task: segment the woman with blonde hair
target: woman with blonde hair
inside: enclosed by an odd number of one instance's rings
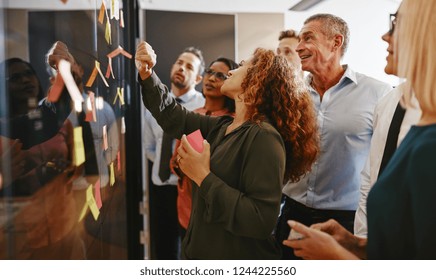
[[[177,161],[181,170],[193,181],[193,201],[191,217],[183,244],[183,259],[280,259],[280,249],[272,234],[279,212],[283,182],[289,179],[295,181],[309,170],[318,153],[316,120],[311,99],[300,78],[296,76],[284,58],[264,49],[257,49],[251,59],[242,63],[240,67],[228,72],[228,77],[220,89],[223,94],[235,100],[235,117],[227,116],[217,117],[200,115],[186,110],[168,95],[168,90],[160,81],[152,69],[156,62],[156,56],[150,45],[141,41],[136,52],[136,60],[140,61],[139,72],[143,101],[166,133],[181,139]],[[203,142],[204,147],[201,153],[194,150],[184,134],[188,134],[198,129],[207,140]]]
[[[367,199],[368,219],[368,239],[355,237],[334,221],[314,225],[308,228],[294,221],[289,222],[291,227],[302,234],[302,239],[284,241],[285,245],[294,248],[295,254],[307,259],[367,258],[372,259],[436,259],[436,240],[433,235],[436,230],[436,205],[434,201],[436,194],[436,174],[433,167],[436,156],[436,94],[434,90],[434,78],[436,74],[436,12],[436,1],[420,0],[404,0],[396,14],[391,16],[391,28],[394,28],[395,47],[394,52],[397,56],[399,76],[406,78],[409,89],[405,92],[402,104],[407,108],[413,106],[413,92],[422,110],[422,115],[417,125],[412,127],[371,190]]]

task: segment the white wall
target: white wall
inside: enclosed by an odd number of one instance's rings
[[[285,18],[285,27],[300,30],[305,19],[314,14],[319,13],[330,13],[338,16],[342,18],[348,23],[351,35],[348,50],[343,60],[343,64],[349,64],[354,70],[365,74],[394,85],[399,83],[398,78],[391,76],[385,74],[383,69],[386,63],[387,50],[387,44],[380,37],[389,29],[389,13],[395,13],[399,5],[399,1],[391,0],[327,0],[306,12],[295,12],[287,11]]]
[[[238,13],[236,16],[236,48],[237,52],[235,58],[237,62],[249,58],[257,47],[275,50],[277,46],[279,33],[284,29],[284,14],[282,13],[265,14],[251,13]]]

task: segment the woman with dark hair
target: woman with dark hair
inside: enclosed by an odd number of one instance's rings
[[[9,58],[4,63],[6,74],[6,78],[9,100],[9,113],[11,117],[14,117],[25,114],[34,109],[38,106],[38,101],[44,98],[44,92],[40,82],[34,69],[31,64],[19,58]]]
[[[180,168],[193,182],[193,206],[190,222],[183,243],[183,258],[189,259],[280,259],[280,249],[272,236],[273,231],[279,212],[283,182],[289,180],[296,181],[309,170],[318,153],[316,120],[311,99],[300,78],[296,76],[284,58],[264,49],[257,49],[251,59],[241,64],[239,68],[230,71],[221,89],[222,94],[235,100],[235,117],[227,116],[217,117],[200,115],[185,109],[168,95],[168,90],[160,81],[152,69],[156,62],[156,56],[150,45],[141,41],[136,52],[136,59],[144,63],[138,68],[144,104],[151,112],[164,131],[181,140],[177,160]],[[207,140],[203,142],[204,147],[201,153],[193,149],[184,134],[188,134],[198,129]]]
[[[224,82],[228,77],[228,71],[238,68],[238,64],[232,60],[224,57],[219,57],[211,63],[204,73],[202,86],[203,88],[203,94],[205,97],[205,105],[193,111],[195,112],[204,115],[216,116],[233,115],[235,110],[235,104],[234,100],[222,94],[220,90]],[[179,176],[178,180],[177,187],[178,192],[177,199],[177,212],[180,229],[180,235],[182,239],[184,238],[189,222],[192,206],[192,180],[184,174],[178,167],[176,160],[178,155],[176,149],[170,163],[172,171]],[[181,141],[177,140],[176,147],[179,147]]]

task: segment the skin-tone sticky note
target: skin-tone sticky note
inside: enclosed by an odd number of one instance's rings
[[[61,75],[59,74],[57,74],[55,78],[55,80],[48,94],[47,99],[48,101],[53,102],[57,102],[59,99],[61,94],[64,87],[64,82]]]
[[[187,139],[190,144],[197,152],[201,153],[203,150],[203,140],[204,140],[201,133],[199,129],[195,131],[188,135],[187,134]]]
[[[100,63],[97,61],[95,61],[95,67],[97,70],[104,83],[107,86],[105,87],[109,87],[109,86],[100,68]]]
[[[110,164],[110,186],[113,186],[115,182],[115,176],[114,165],[112,161]]]
[[[75,166],[79,166],[83,163],[85,162],[85,152],[82,135],[82,128],[80,125],[79,127],[75,127],[73,131],[74,139],[74,148],[73,159],[73,163]]]
[[[121,134],[125,134],[126,131],[125,120],[123,116],[121,119]]]
[[[93,92],[92,91],[88,91],[88,98],[86,99],[87,107],[87,111],[85,119],[85,121],[90,122],[96,122],[96,115],[95,96]]]
[[[62,76],[62,78],[72,99],[75,103],[80,103],[84,102],[84,100],[71,73],[71,66],[70,62],[61,59],[58,66],[59,72]]]
[[[124,18],[123,11],[121,8],[120,13],[120,27],[123,28],[124,28],[125,24],[124,26]]]
[[[107,130],[107,126],[105,124],[102,129],[103,129],[103,150],[107,150],[108,148]]]

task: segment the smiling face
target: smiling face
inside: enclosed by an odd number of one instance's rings
[[[179,56],[177,60],[173,65],[171,71],[171,83],[176,87],[180,89],[189,89],[195,87],[201,79],[201,75],[199,75],[199,71],[201,63],[200,59],[192,53],[184,52]]]
[[[297,46],[296,50],[301,60],[302,70],[313,73],[319,71],[319,69],[331,64],[335,61],[338,55],[338,51],[334,46],[335,42],[334,38],[330,39],[322,32],[322,25],[321,21],[315,21],[311,21],[305,24],[301,30],[299,35],[300,41]]]

